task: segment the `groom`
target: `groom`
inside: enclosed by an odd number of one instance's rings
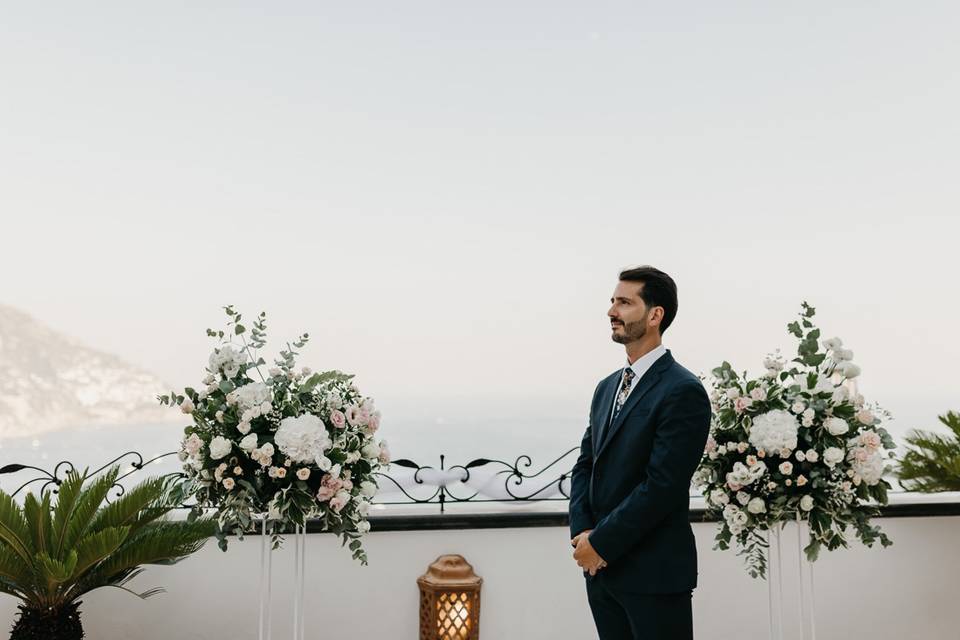
[[[608,312],[613,340],[626,346],[627,365],[599,382],[592,401],[589,421],[572,474],[569,513],[574,558],[584,572],[588,599],[600,640],[687,640],[693,638],[692,593],[697,581],[696,546],[689,520],[689,486],[705,447],[712,408],[700,379],[676,362],[660,339],[677,314],[677,287],[669,275],[649,265],[621,271]]]

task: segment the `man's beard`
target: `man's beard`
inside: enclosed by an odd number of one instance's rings
[[[612,333],[612,341],[622,344],[627,344],[638,340],[644,337],[647,331],[646,318],[638,321],[626,323],[622,325],[623,333]]]

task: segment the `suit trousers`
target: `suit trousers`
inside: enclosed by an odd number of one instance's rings
[[[599,640],[693,640],[692,602],[692,591],[673,594],[625,594],[611,591],[604,583],[601,575],[594,579],[586,578],[588,600],[598,633]]]

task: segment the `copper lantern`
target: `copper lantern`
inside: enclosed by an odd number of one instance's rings
[[[443,555],[437,559],[417,581],[420,589],[420,640],[479,640],[480,593],[483,578],[476,576],[471,565],[460,555]]]

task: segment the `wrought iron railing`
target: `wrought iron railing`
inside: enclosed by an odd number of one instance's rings
[[[533,470],[533,459],[527,455],[518,456],[513,463],[491,458],[478,458],[464,464],[446,467],[446,456],[441,454],[439,468],[404,459],[392,460],[391,467],[413,470],[411,474],[376,473],[381,489],[388,488],[385,495],[399,491],[402,500],[374,500],[374,504],[395,505],[438,504],[442,513],[448,503],[472,503],[566,501],[570,497],[565,481],[570,478],[571,455],[579,449],[572,448],[538,470]],[[0,467],[0,476],[32,472],[36,474],[21,483],[9,495],[16,496],[30,486],[39,486],[40,492],[52,487],[54,492],[69,474],[78,469],[72,461],[64,460],[56,464],[52,471],[33,465],[14,463]],[[116,465],[128,465],[117,478],[112,491],[112,498],[120,497],[126,491],[121,481],[154,463],[178,454],[170,452],[147,459],[137,451],[127,451],[92,471],[84,470],[86,477],[91,478]],[[486,477],[483,488],[476,486],[477,474]],[[162,475],[187,477],[181,471]],[[433,473],[435,482],[428,481]]]

